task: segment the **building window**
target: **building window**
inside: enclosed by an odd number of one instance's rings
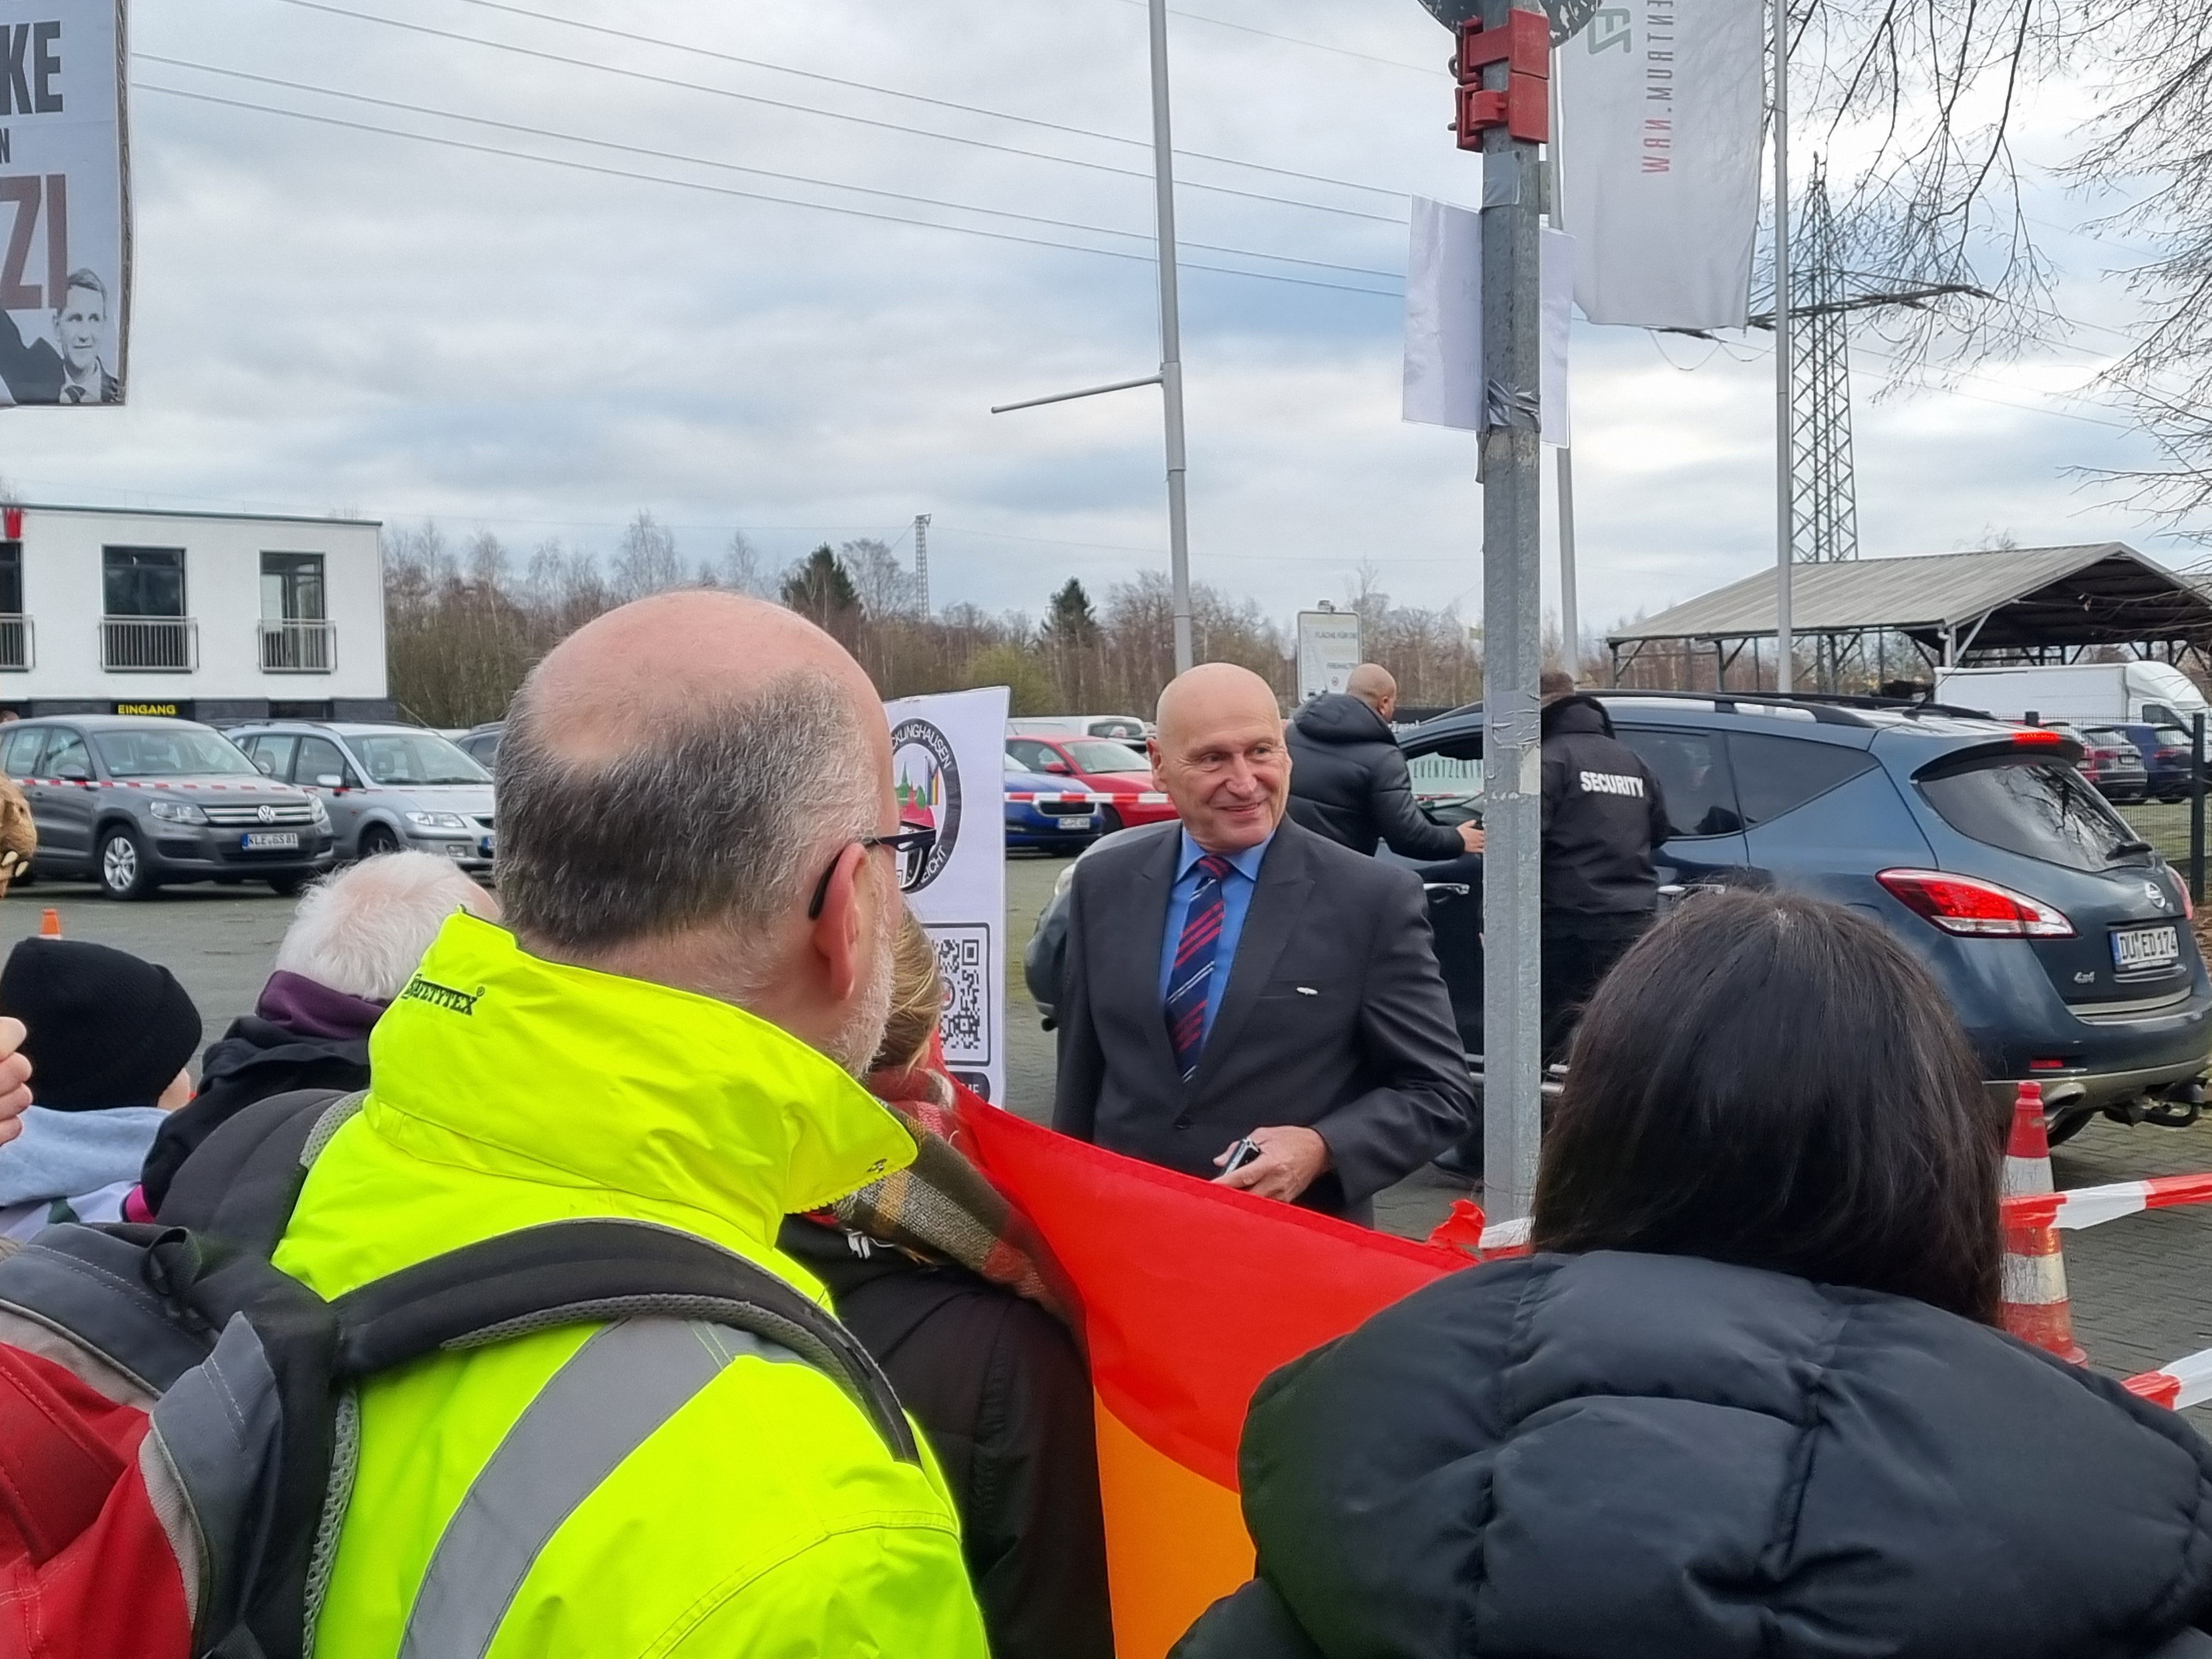
[[[196,666],[195,629],[186,614],[184,550],[110,546],[103,549],[103,617],[101,622],[103,667],[112,672],[189,671]]]
[[[334,665],[334,630],[326,618],[323,555],[265,551],[261,554],[261,622],[259,627],[261,667],[264,672],[328,673]]]
[[[0,671],[23,671],[31,666],[31,625],[24,614],[21,568],[21,543],[18,539],[0,540]]]

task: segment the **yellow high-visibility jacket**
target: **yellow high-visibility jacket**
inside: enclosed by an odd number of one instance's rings
[[[836,1382],[782,1349],[720,1327],[659,1319],[557,1328],[424,1359],[371,1380],[361,1389],[358,1467],[317,1621],[317,1659],[631,1659],[631,1656],[983,1659],[986,1644],[962,1559],[954,1510],[933,1462],[900,1462]],[[457,914],[371,1036],[372,1092],[315,1160],[276,1262],[327,1297],[459,1246],[550,1220],[607,1217],[659,1223],[734,1250],[827,1304],[819,1282],[772,1246],[782,1216],[820,1206],[911,1159],[911,1137],[832,1061],[769,1024],[712,999],[531,957],[504,929]]]

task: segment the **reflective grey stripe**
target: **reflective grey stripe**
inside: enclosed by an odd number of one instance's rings
[[[789,1351],[736,1329],[699,1323],[649,1318],[611,1325],[593,1334],[548,1382],[509,1431],[470,1489],[439,1540],[411,1607],[399,1659],[483,1659],[536,1558],[563,1522],[617,1467],[740,1352],[793,1364],[804,1363]]]

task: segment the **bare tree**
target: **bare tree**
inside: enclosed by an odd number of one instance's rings
[[[848,540],[840,546],[839,559],[849,575],[864,611],[872,617],[920,617],[923,606],[920,576],[900,563],[888,544],[873,538]]]
[[[656,521],[650,511],[641,510],[624,531],[613,560],[612,589],[625,601],[684,586],[685,577],[673,532]]]
[[[741,530],[733,532],[716,568],[717,585],[739,592],[759,597],[768,597],[773,584],[757,550]]]

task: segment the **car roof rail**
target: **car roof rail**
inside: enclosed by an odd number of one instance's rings
[[[1915,718],[1925,715],[1983,720],[1999,720],[1990,711],[1917,698],[1903,698],[1864,694],[1755,690],[1686,690],[1618,687],[1578,688],[1576,695],[1598,699],[1678,701],[1707,706],[1717,712],[1729,712],[1739,703],[1772,708],[1801,708],[1818,723],[1865,727],[1875,723],[1858,717],[1861,711]],[[1466,704],[1421,724],[1481,712],[1481,703]]]

